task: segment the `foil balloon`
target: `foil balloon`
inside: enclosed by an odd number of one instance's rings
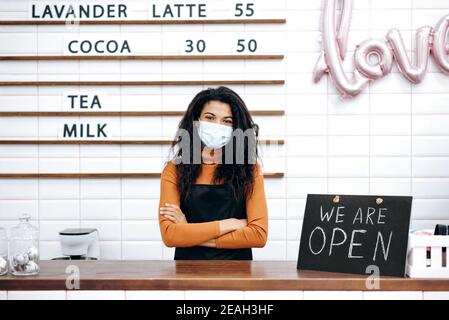
[[[382,77],[390,73],[393,65],[393,56],[386,42],[382,40],[370,39],[371,40],[366,40],[360,44],[356,50],[354,55],[355,59],[355,65],[358,70],[362,73],[362,75],[371,80],[374,80]],[[373,56],[377,56],[377,62],[373,63],[369,60]]]
[[[391,29],[388,33],[386,37],[391,47],[399,69],[406,79],[415,84],[420,83],[423,79],[427,69],[431,48],[431,40],[433,29],[430,27],[426,26],[418,29],[416,36],[416,44],[415,61],[412,65],[411,59],[408,58],[407,54],[407,50],[402,39],[400,32],[396,29]]]
[[[435,29],[432,53],[435,61],[440,70],[445,73],[449,75],[449,65],[448,48],[448,44],[446,43],[449,29],[449,14],[448,16],[443,17],[437,25]]]
[[[348,38],[350,27],[352,16],[353,0],[341,0],[341,16],[338,23],[339,23],[337,32],[337,36],[336,38],[340,54],[341,59],[344,59],[346,55],[347,49]]]
[[[336,8],[337,0],[329,0],[324,2],[324,6],[322,20],[322,42],[323,50],[316,64],[314,72],[314,81],[318,82],[325,73],[329,73],[337,89],[343,97],[358,95],[365,87],[368,83],[369,79],[360,74],[359,70],[354,70],[353,76],[349,79],[343,68],[343,61],[347,48],[347,37],[349,32],[349,28],[352,10],[352,0],[340,0],[341,8],[341,12],[338,29],[336,23]]]
[[[353,59],[355,68],[351,75],[345,72],[343,65],[348,49],[347,45],[351,19],[353,0],[324,0],[321,24],[322,28],[321,41],[322,49],[313,72],[313,81],[318,83],[325,74],[329,74],[336,88],[343,98],[354,97],[361,93],[369,82],[382,78],[390,73],[395,61],[402,75],[411,83],[418,84],[423,80],[427,71],[429,58],[432,55],[437,65],[442,72],[449,74],[449,45],[448,41],[449,31],[449,14],[442,18],[434,29],[428,25],[417,29],[415,51],[411,56],[415,58],[409,57],[399,30],[391,29],[384,39],[368,39],[359,44],[355,50]],[[337,11],[337,4],[341,6]]]

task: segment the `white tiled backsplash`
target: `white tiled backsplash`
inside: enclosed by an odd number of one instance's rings
[[[215,291],[211,290],[179,291],[168,290],[166,291],[118,291],[97,290],[93,291],[85,290],[72,290],[69,291],[0,291],[0,300],[30,300],[38,298],[42,300],[97,300],[101,299],[126,300],[232,300],[336,300],[429,300],[448,299],[449,292],[395,291],[289,291]]]
[[[319,52],[318,38],[320,26],[321,1],[282,0],[270,2],[276,11],[266,12],[263,17],[286,17],[287,25],[80,26],[80,34],[104,33],[142,38],[141,54],[180,54],[175,40],[190,33],[204,33],[210,41],[235,35],[260,39],[260,54],[285,54],[285,60],[258,61],[58,61],[0,62],[0,81],[37,80],[130,80],[285,79],[285,86],[234,86],[252,110],[286,110],[286,116],[254,117],[261,127],[262,138],[285,139],[285,146],[265,148],[263,154],[264,171],[269,172],[285,172],[284,179],[265,179],[270,221],[268,242],[265,248],[254,250],[255,260],[296,260],[306,193],[414,195],[412,227],[432,227],[437,223],[449,223],[449,77],[439,72],[431,60],[425,80],[419,85],[411,86],[395,68],[393,73],[371,85],[356,99],[341,101],[327,76],[317,84],[312,83],[312,71]],[[173,259],[173,249],[167,248],[161,242],[157,219],[159,179],[0,179],[0,225],[8,228],[15,224],[18,214],[28,212],[41,231],[41,252],[44,259],[61,256],[57,231],[72,226],[95,227],[100,231],[102,259]],[[156,146],[64,146],[0,145],[0,173],[75,172],[159,172],[169,148]],[[449,13],[449,0],[355,0],[346,68],[352,70],[351,55],[356,45],[368,37],[383,37],[390,28],[399,28],[410,49],[416,29],[423,25],[434,25],[444,15]],[[108,103],[102,110],[185,110],[192,97],[203,87],[85,87],[82,92],[99,93]],[[0,54],[63,54],[65,26],[1,26],[0,31]],[[0,87],[0,111],[62,111],[62,93],[78,90],[72,87]],[[88,121],[109,122],[113,139],[168,139],[173,137],[179,117],[143,117],[102,118],[87,118]],[[2,117],[0,121],[0,139],[58,139],[58,125],[71,118]],[[0,19],[27,19],[28,0],[1,0]],[[129,1],[143,10],[134,12],[135,18],[145,18],[145,0]],[[146,41],[152,41],[160,47],[156,53]]]

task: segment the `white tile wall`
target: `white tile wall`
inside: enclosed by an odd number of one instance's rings
[[[127,301],[128,300],[184,300],[185,296],[185,292],[183,291],[178,291],[158,290],[153,290],[149,291],[125,291]]]
[[[244,298],[244,291],[219,291],[209,290],[205,291],[200,290],[196,291],[185,291],[185,299],[188,300],[243,300]]]
[[[162,291],[158,290],[142,291],[113,291],[99,290],[95,291],[83,290],[78,291],[0,291],[0,300],[91,300],[200,300],[303,300],[412,300],[449,300],[449,292],[430,292],[410,291],[396,292],[386,291],[365,292],[359,291],[213,291],[209,290],[187,291]]]
[[[426,300],[448,300],[449,298],[449,292],[423,292],[423,299]]]
[[[37,300],[35,299],[44,300],[66,300],[66,291],[9,291],[8,294],[8,300]]]
[[[102,291],[94,290],[78,290],[74,291],[66,291],[67,296],[67,300],[125,300],[125,291],[121,291],[119,290],[115,291],[101,290]]]
[[[65,37],[95,38],[103,33],[111,37],[129,37],[136,54],[180,54],[186,35],[210,40],[210,53],[233,53],[229,43],[238,37],[258,39],[260,53],[286,54],[285,61],[102,61],[59,61],[0,62],[0,79],[8,81],[23,80],[82,80],[239,79],[286,79],[286,86],[234,86],[253,110],[277,109],[286,111],[285,117],[256,117],[264,138],[286,139],[286,145],[280,149],[266,148],[263,154],[265,171],[285,171],[285,179],[265,179],[270,221],[269,240],[265,248],[253,250],[255,259],[272,260],[296,260],[306,193],[338,193],[411,195],[415,197],[412,226],[432,227],[436,222],[449,223],[449,76],[441,74],[431,60],[426,78],[421,85],[412,86],[394,69],[392,74],[372,84],[356,99],[341,101],[328,77],[324,77],[317,85],[312,82],[313,66],[319,52],[321,1],[282,0],[274,2],[262,0],[260,18],[287,17],[287,25],[97,26],[82,26],[78,29],[61,26],[3,26],[0,30],[0,54],[63,54]],[[160,182],[156,179],[94,179],[84,180],[40,179],[1,179],[0,184],[0,226],[11,227],[19,213],[28,212],[41,230],[42,257],[49,258],[60,255],[57,233],[62,228],[74,226],[95,226],[100,230],[102,257],[113,259],[173,259],[173,249],[163,247],[156,221]],[[1,145],[0,150],[0,172],[119,172],[160,171],[168,153],[167,146],[46,146]],[[183,110],[200,86],[172,87],[130,87],[88,88],[58,87],[0,87],[0,111],[61,111],[66,104],[63,93],[99,94],[104,102],[103,110]],[[355,0],[346,70],[354,68],[350,57],[356,45],[370,36],[383,37],[390,28],[399,28],[410,50],[416,29],[423,25],[434,25],[445,14],[449,13],[449,3],[445,0]],[[173,136],[179,117],[124,118],[115,119],[89,118],[88,121],[109,121],[109,137],[132,139],[167,139]],[[50,139],[59,137],[61,122],[75,120],[70,118],[0,117],[0,139]],[[28,0],[0,2],[0,19],[27,19]],[[147,1],[132,1],[132,17],[146,19]],[[154,293],[126,294],[138,298]]]
[[[245,291],[244,294],[245,300],[302,300],[303,298],[303,292],[301,291]]]
[[[383,291],[371,291],[373,292],[364,291],[363,294],[363,298],[366,300],[422,300],[423,298],[423,292],[417,291],[405,291],[401,292]]]
[[[304,300],[361,300],[363,299],[363,295],[362,291],[305,291],[304,294]]]

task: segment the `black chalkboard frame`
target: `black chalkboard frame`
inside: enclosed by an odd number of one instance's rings
[[[308,194],[307,199],[301,235],[297,264],[297,269],[358,274],[367,274],[367,267],[373,264],[379,267],[380,276],[406,277],[406,267],[408,238],[411,219],[411,213],[413,197],[407,196],[362,195]],[[352,229],[344,222],[347,217],[348,212],[354,215],[355,208],[388,208],[382,213],[389,212],[397,212],[389,217],[388,220],[378,220],[386,223],[383,225],[365,226],[367,231],[373,231],[379,229],[381,234],[385,234],[386,231],[391,230],[395,231],[394,236],[400,238],[395,242],[391,241],[393,257],[388,256],[389,261],[382,263],[375,262],[370,264],[367,259],[354,259],[346,262],[334,252],[332,256],[321,256],[318,258],[306,249],[306,245],[310,245],[309,241],[312,227],[321,226],[324,230],[325,234],[329,232],[328,227],[333,223],[321,222],[321,210],[317,216],[313,216],[312,210],[316,209],[321,204],[325,204],[325,208],[337,207],[339,206],[346,207],[340,212],[345,212],[345,218],[339,220],[340,224],[332,224],[337,227],[344,226],[348,231]],[[382,247],[382,237],[377,235],[375,240],[379,243],[377,248]],[[368,245],[373,244],[371,235]],[[334,250],[341,254],[337,246]],[[389,243],[384,239],[384,246]],[[333,216],[334,220],[337,211],[336,209]],[[344,232],[334,232],[337,234]]]

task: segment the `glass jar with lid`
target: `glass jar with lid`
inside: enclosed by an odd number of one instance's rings
[[[37,275],[39,271],[39,230],[29,222],[30,218],[29,214],[23,214],[19,217],[20,223],[11,229],[10,238],[9,258],[10,266],[10,270],[13,275]]]
[[[4,228],[0,227],[0,276],[8,273],[8,240],[6,231]]]

